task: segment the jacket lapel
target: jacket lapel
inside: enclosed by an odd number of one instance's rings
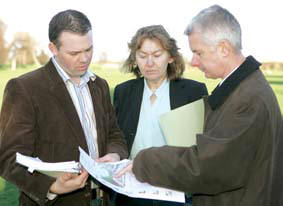
[[[169,90],[170,104],[171,110],[181,106],[185,104],[185,98],[186,94],[183,94],[183,88],[186,86],[181,82],[183,81],[175,80],[171,80],[169,84]]]
[[[95,85],[95,80],[91,80],[91,78],[88,83],[89,89],[92,99],[94,114],[95,114],[96,128],[97,136],[98,150],[99,154],[102,150],[102,142],[100,137],[102,136],[103,121],[102,117],[104,116],[102,112],[103,112],[102,103],[101,95],[99,95],[98,87],[96,86]]]
[[[131,152],[132,147],[137,129],[138,125],[139,118],[142,101],[143,96],[144,84],[144,78],[140,78],[136,80],[131,84],[131,88],[128,90],[130,91],[128,94],[127,103],[129,110],[127,110],[132,112],[130,114],[126,114],[124,115],[129,117],[125,123],[127,125],[124,125],[128,128],[127,143],[129,152]]]
[[[81,147],[86,151],[88,151],[87,144],[85,138],[85,137],[81,124],[80,120],[75,107],[63,80],[62,80],[52,62],[50,60],[46,67],[46,70],[48,74],[50,81],[51,88],[50,86],[51,95],[52,93],[58,101],[58,105],[60,106],[66,117],[66,121],[69,125],[71,130],[73,131],[74,135],[78,142]]]
[[[133,111],[132,112],[130,120],[131,122],[129,123],[133,125],[133,128],[137,128],[139,118],[141,107],[143,95],[144,85],[144,78],[140,78],[132,85],[131,94],[129,95],[130,99],[128,99],[129,104],[130,108],[129,111]]]

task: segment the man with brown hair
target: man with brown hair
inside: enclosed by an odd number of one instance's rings
[[[94,74],[88,69],[92,58],[93,48],[91,24],[87,17],[81,12],[73,10],[66,10],[55,15],[50,22],[49,27],[50,50],[54,56],[45,66],[36,70],[9,81],[5,90],[0,119],[0,175],[18,186],[20,192],[19,205],[31,205],[90,206],[96,197],[96,187],[90,179],[88,173],[84,170],[78,175],[66,173],[56,179],[37,172],[29,173],[27,169],[15,163],[16,152],[30,156],[37,157],[46,162],[79,161],[79,146],[88,151],[91,157],[100,161],[117,161],[128,156],[124,137],[117,125],[114,109],[111,104],[108,85],[106,81]]]

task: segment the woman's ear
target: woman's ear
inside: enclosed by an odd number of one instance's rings
[[[169,64],[174,62],[175,61],[173,57],[170,57],[168,61]]]

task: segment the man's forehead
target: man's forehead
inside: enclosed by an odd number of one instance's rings
[[[82,35],[77,33],[70,32],[64,31],[60,36],[59,40],[60,44],[60,47],[70,51],[81,51],[85,50],[90,49],[93,45],[92,33],[90,32],[87,33]]]

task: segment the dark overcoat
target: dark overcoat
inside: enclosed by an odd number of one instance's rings
[[[194,206],[279,206],[283,205],[282,191],[283,173],[282,167],[283,163],[283,124],[280,109],[275,95],[263,74],[259,69],[260,65],[253,57],[249,56],[232,75],[227,78],[223,84],[215,89],[209,97],[205,99],[205,122],[203,134],[197,134],[197,145],[190,147],[173,147],[165,146],[161,148],[152,148],[141,151],[134,160],[133,171],[139,181],[145,181],[155,185],[192,193]]]

